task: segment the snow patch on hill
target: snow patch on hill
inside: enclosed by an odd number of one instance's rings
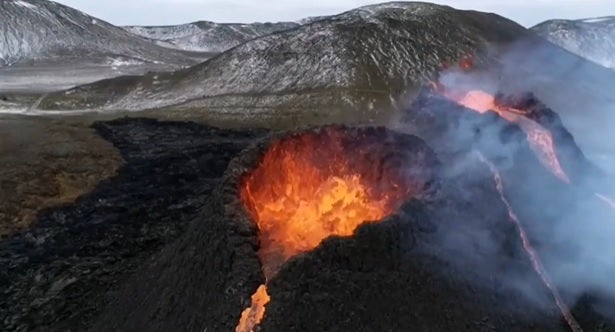
[[[25,1],[18,0],[14,2],[16,5],[21,6],[27,8],[34,9],[38,9],[36,8],[38,7],[33,4],[25,2]]]
[[[606,67],[615,69],[615,16],[608,16],[606,17],[591,18],[576,20],[549,20],[531,28],[537,34],[555,44],[564,48],[569,51]]]
[[[229,23],[221,24],[207,21],[201,21],[182,25],[168,26],[130,26],[124,27],[127,31],[146,38],[154,40],[157,44],[161,46],[192,51],[196,51],[218,53],[229,49],[249,40],[268,34],[296,27],[299,24],[290,22],[272,23],[235,24]]]
[[[109,56],[119,56],[137,59],[144,62],[154,63],[159,61],[174,65],[183,65],[197,62],[181,52],[161,47],[127,32],[122,29],[88,15],[82,12],[54,2],[45,0],[1,0],[0,5],[0,67],[25,62],[29,63],[50,61],[63,64],[68,59],[83,61],[98,62]]]

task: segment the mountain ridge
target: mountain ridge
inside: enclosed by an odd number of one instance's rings
[[[490,48],[490,44],[507,43],[525,32],[525,28],[498,15],[471,11],[460,11],[450,7],[418,2],[391,2],[377,5],[365,6],[311,22],[294,28],[259,37],[228,50],[196,66],[170,74],[120,79],[77,88],[52,96],[41,103],[42,108],[59,109],[83,108],[82,97],[86,98],[91,106],[127,110],[149,109],[183,104],[182,108],[201,108],[235,114],[254,115],[265,109],[271,113],[323,108],[353,110],[367,114],[391,107],[397,98],[410,86],[417,86],[437,72],[443,62],[453,62],[465,55]],[[98,101],[85,95],[113,84],[122,87],[123,93]]]
[[[615,36],[615,16],[604,16],[600,17],[570,20],[562,19],[558,19],[548,20],[530,28],[531,31],[557,45],[569,51],[610,69],[615,69]]]
[[[272,23],[268,22],[243,24],[244,23],[219,23],[203,20],[177,25],[151,26],[124,26],[123,29],[136,35],[150,39],[157,44],[161,46],[192,51],[208,52],[217,53],[222,52],[249,40],[260,36],[284,30],[298,26],[300,24],[293,22],[280,22]]]
[[[3,33],[3,38],[0,38],[0,67],[17,64],[63,63],[67,61],[90,62],[111,65],[122,63],[164,63],[177,66],[191,65],[199,61],[186,53],[161,47],[151,43],[107,22],[72,8],[52,1],[42,0],[2,0],[0,4],[0,29]]]

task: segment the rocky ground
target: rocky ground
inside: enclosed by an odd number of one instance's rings
[[[57,166],[77,170],[90,158],[100,180],[70,204],[44,209],[36,214],[34,228],[5,239],[0,245],[0,329],[4,331],[121,331],[144,329],[151,331],[232,331],[251,294],[264,281],[257,255],[258,241],[255,227],[241,215],[237,192],[237,176],[254,165],[258,152],[268,147],[267,130],[247,129],[222,129],[196,123],[127,118],[94,122],[82,118],[69,121],[74,129],[75,140],[87,146],[88,155],[74,153],[80,145],[70,145],[64,129],[56,148],[81,158]],[[505,159],[517,160],[503,174],[506,184],[512,179],[541,178],[536,188],[554,188],[561,193],[556,204],[574,198],[571,187],[559,183],[538,162],[526,143],[519,143],[511,156],[503,156],[495,144],[506,144],[523,137],[518,129],[493,116],[454,109],[452,120],[436,112],[452,106],[444,100],[428,99],[441,107],[414,104],[414,117],[404,119],[413,125],[437,130],[422,133],[428,144],[435,145],[442,168],[437,170],[437,189],[428,197],[410,201],[395,215],[381,223],[360,228],[352,238],[331,238],[312,252],[289,261],[269,284],[271,300],[262,324],[262,331],[356,330],[367,331],[568,331],[550,294],[532,268],[487,167],[465,155],[475,147],[498,165],[509,165]],[[587,331],[615,331],[613,322],[594,311],[594,299],[588,295],[578,301],[568,297],[573,313]],[[524,221],[541,212],[523,206],[524,184],[511,189],[513,202]],[[459,131],[443,135],[446,125],[474,117],[478,127],[463,132],[462,140],[451,140]],[[34,135],[23,129],[20,136],[33,147]],[[499,128],[497,141],[479,129]],[[36,167],[43,174],[62,157]],[[228,164],[243,150],[258,141],[258,145]],[[15,143],[14,160],[25,150]],[[542,190],[535,190],[530,198],[541,198]],[[53,142],[49,137],[39,139],[42,145]],[[469,169],[456,167],[470,161]],[[554,217],[542,223],[557,222]]]
[[[81,195],[90,191],[102,180],[114,175],[122,162],[122,158],[114,147],[89,128],[78,122],[70,123],[38,118],[10,117],[0,120],[0,164],[2,168],[0,175],[0,240],[5,239],[14,232],[27,229],[36,219],[36,214],[40,209],[71,202]]]
[[[115,146],[126,163],[118,169],[116,175],[99,183],[92,183],[93,191],[80,197],[74,204],[48,209],[39,213],[35,227],[30,231],[10,238],[2,243],[0,254],[0,283],[2,290],[0,298],[0,331],[82,331],[105,302],[105,294],[165,244],[173,240],[200,211],[209,193],[225,169],[228,161],[262,132],[222,130],[190,123],[159,123],[154,120],[119,120],[112,123],[94,125],[95,131]],[[62,166],[67,170],[91,167],[87,170],[99,177],[106,172],[115,173],[115,169],[104,165],[110,161],[102,149],[87,149],[99,155],[92,164],[86,163],[88,158],[71,159],[75,163]],[[39,179],[31,190],[53,186]],[[29,171],[46,171],[43,165]],[[83,194],[88,187],[81,186],[78,193]],[[29,178],[39,178],[29,173]],[[87,144],[93,141],[80,140]]]

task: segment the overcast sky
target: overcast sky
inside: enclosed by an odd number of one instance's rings
[[[364,5],[385,2],[383,1],[357,0],[56,0],[56,1],[81,10],[91,15],[118,25],[163,25],[184,23],[200,20],[207,20],[219,22],[255,22],[297,20],[304,17],[335,14]],[[461,9],[471,9],[497,13],[528,27],[551,18],[582,18],[615,15],[615,0],[448,0],[430,2],[449,5]]]

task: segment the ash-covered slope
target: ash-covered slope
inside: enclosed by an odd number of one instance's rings
[[[70,109],[97,108],[132,110],[179,105],[184,108],[204,108],[211,112],[247,117],[257,115],[260,119],[271,113],[278,118],[288,115],[324,113],[327,117],[351,111],[354,119],[375,117],[374,110],[389,109],[397,97],[433,74],[443,62],[454,61],[466,54],[484,51],[497,44],[510,42],[527,31],[520,25],[496,15],[477,12],[456,10],[450,7],[418,2],[394,2],[363,7],[249,41],[194,67],[166,75],[153,74],[142,77],[121,78],[80,87],[49,96],[39,104],[41,109]]]
[[[161,47],[108,23],[66,6],[51,1],[41,0],[1,0],[0,8],[0,66],[10,65],[24,62],[49,63],[63,63],[77,59],[82,62],[88,62],[116,65],[120,63],[140,64],[145,63],[165,63],[177,65],[189,65],[197,62],[187,55],[178,51]]]
[[[225,23],[222,24],[208,21],[199,21],[180,25],[164,26],[128,26],[124,27],[127,31],[153,40],[157,43],[162,46],[192,51],[208,52],[217,53],[225,51],[249,40],[267,34],[292,28],[300,24],[292,22],[260,23],[245,24]]]
[[[559,19],[546,21],[531,28],[538,35],[563,48],[571,52],[609,68],[615,68],[615,16],[575,20],[565,20]]]

